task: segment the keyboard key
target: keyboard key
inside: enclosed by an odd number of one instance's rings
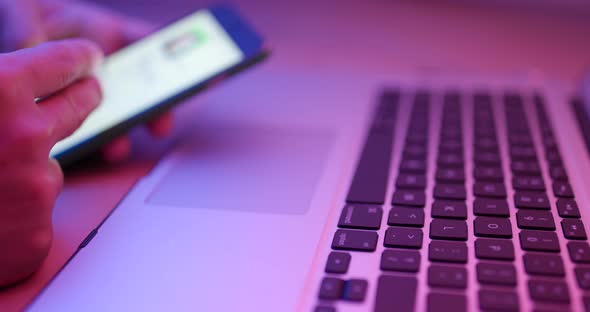
[[[509,219],[502,218],[488,217],[476,217],[474,221],[474,234],[479,237],[506,238],[512,238],[512,231],[511,224]]]
[[[496,285],[516,286],[517,281],[516,276],[516,271],[514,265],[510,264],[505,264],[487,263],[481,262],[477,264],[477,276],[479,283],[483,284]]]
[[[467,286],[467,271],[465,268],[453,267],[438,265],[430,265],[428,272],[428,283],[431,287],[454,288],[465,289]]]
[[[325,273],[343,274],[347,272],[350,264],[351,259],[351,255],[349,253],[339,252],[331,252],[328,257],[325,269]]]
[[[555,181],[553,184],[553,191],[556,197],[574,198],[574,194],[572,189],[570,185],[567,181]]]
[[[434,198],[438,199],[459,200],[466,200],[466,191],[464,185],[454,184],[437,184],[434,189]]]
[[[467,207],[465,203],[461,201],[444,201],[438,200],[433,203],[432,210],[432,217],[439,218],[461,219],[463,220],[467,219]]]
[[[467,240],[467,224],[465,221],[455,220],[433,219],[430,226],[430,238],[434,239],[453,240],[460,240],[464,241]]]
[[[519,228],[524,229],[552,230],[556,229],[554,221],[553,216],[550,211],[543,211],[522,209],[518,211],[516,215],[517,219],[517,224]]]
[[[341,298],[343,292],[344,286],[344,282],[342,279],[329,277],[325,277],[322,281],[320,287],[319,294],[319,298],[325,300],[336,300]]]
[[[498,153],[494,152],[476,152],[474,155],[474,160],[477,166],[500,166],[501,164],[501,159]]]
[[[463,154],[463,145],[461,141],[457,140],[448,140],[444,141],[441,141],[439,145],[439,151],[442,152],[459,153]]]
[[[375,251],[378,239],[378,234],[375,232],[368,231],[346,230],[338,229],[335,234],[332,243],[332,248],[339,250],[364,251]]]
[[[528,274],[534,275],[557,276],[565,276],[564,265],[560,255],[556,255],[548,254],[532,253],[528,253],[523,256],[525,269]]]
[[[561,198],[557,200],[557,209],[560,216],[560,217],[565,218],[581,218],[580,214],[576,201],[572,199]]]
[[[570,300],[568,288],[566,283],[562,282],[547,281],[529,280],[528,283],[529,293],[532,299],[536,301],[547,302],[558,302],[569,303]]]
[[[566,181],[568,180],[568,176],[563,166],[552,166],[550,169],[550,175],[553,180],[558,181]]]
[[[532,147],[523,147],[515,146],[511,148],[510,149],[510,155],[511,159],[526,160],[536,160],[536,152],[534,148]]]
[[[419,251],[405,250],[399,250],[385,249],[382,254],[380,266],[381,270],[388,271],[411,272],[418,272],[419,270],[421,257]]]
[[[514,200],[516,208],[527,208],[534,209],[549,210],[550,208],[549,200],[546,194],[542,193],[520,192],[516,192],[514,196]]]
[[[456,153],[450,153],[444,152],[446,153],[441,153],[438,157],[438,161],[437,163],[439,167],[448,168],[460,168],[464,167],[464,163],[462,154]]]
[[[424,191],[413,190],[409,190],[397,189],[393,195],[392,204],[396,205],[409,206],[424,207],[426,200]]]
[[[400,227],[389,227],[386,231],[385,235],[384,246],[389,247],[408,248],[417,249],[421,248],[422,244],[423,237],[423,233],[421,229]]]
[[[503,180],[503,173],[501,167],[485,167],[479,166],[474,169],[474,175],[476,180],[481,181],[485,181],[502,182]]]
[[[390,211],[388,221],[388,225],[408,226],[413,227],[424,227],[424,209],[414,208],[400,207],[394,206]]]
[[[475,242],[475,247],[476,257],[480,259],[501,260],[506,260],[510,261],[514,260],[515,256],[514,248],[513,244],[511,240],[487,239],[477,239]]]
[[[573,240],[586,240],[587,236],[582,221],[578,219],[563,219],[561,222],[562,228],[565,238]]]
[[[480,216],[488,216],[509,217],[509,209],[508,204],[505,200],[499,199],[479,198],[474,199],[474,214]]]
[[[445,312],[449,311],[458,312],[467,312],[467,299],[465,295],[450,294],[436,293],[429,293],[427,297],[427,312]],[[391,311],[397,311],[396,309]]]
[[[457,183],[464,183],[465,179],[465,174],[463,169],[461,168],[438,168],[437,171],[436,176],[436,180],[440,182]]]
[[[474,146],[477,151],[482,152],[488,151],[495,152],[498,150],[498,145],[496,140],[488,137],[480,137],[482,138],[477,138],[474,143]],[[488,130],[480,130],[480,135],[482,131],[484,132],[493,133],[494,133],[494,129],[490,129]]]
[[[573,262],[580,263],[590,263],[590,245],[586,242],[577,242],[571,241],[573,242],[568,242],[567,246],[570,258]]]
[[[437,241],[432,241],[429,246],[429,261],[440,262],[467,263],[467,244],[459,242]]]
[[[538,176],[537,177],[533,176],[517,176],[512,179],[513,189],[521,191],[545,191],[545,186],[542,177]]]
[[[402,173],[397,177],[396,187],[401,188],[411,188],[424,189],[426,185],[426,180],[425,176],[421,174],[416,174]]]
[[[505,198],[506,196],[506,191],[503,183],[485,182],[476,182],[474,185],[474,195],[478,197],[484,197]]]
[[[578,283],[578,286],[583,289],[588,290],[590,289],[590,268],[584,267],[578,267],[573,271],[575,271],[576,279]]]
[[[513,174],[518,176],[523,175],[527,175],[540,176],[541,172],[540,168],[537,162],[535,161],[515,161],[511,162],[511,170]]]
[[[347,204],[344,208],[341,214],[338,225],[339,227],[344,228],[364,229],[377,230],[380,228],[383,210],[380,206],[356,204]]]
[[[329,306],[317,306],[314,311],[315,312],[336,312],[336,308]]]
[[[392,311],[407,312],[415,312],[415,306],[417,287],[417,279],[414,277],[410,277],[387,275],[381,275],[378,280],[374,310],[376,312],[388,312]]]
[[[411,159],[416,159],[423,160],[426,158],[427,154],[427,147],[422,144],[409,144],[405,146],[403,154],[404,158]]]
[[[555,232],[542,231],[532,230],[522,230],[519,235],[522,249],[529,251],[536,251],[559,252],[560,248],[558,238]]]
[[[426,170],[426,161],[424,160],[412,159],[403,159],[400,165],[400,172],[407,173],[413,173],[424,174]]]
[[[479,306],[481,310],[506,311],[520,311],[519,302],[517,294],[514,292],[503,291],[489,290],[479,290],[478,296],[479,298]]]
[[[344,287],[343,299],[348,301],[352,301],[361,302],[365,299],[368,287],[368,283],[366,280],[358,279],[351,279],[345,282]]]

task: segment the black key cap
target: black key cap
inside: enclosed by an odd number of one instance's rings
[[[553,184],[553,191],[556,197],[574,198],[574,194],[572,189],[570,185],[567,181],[555,181]]]
[[[343,210],[340,217],[338,226],[342,228],[367,229],[378,230],[380,227],[383,211],[380,206],[356,204],[347,204]]]
[[[343,292],[344,286],[344,282],[342,279],[329,277],[324,277],[320,285],[319,296],[320,299],[329,300],[336,300],[341,298]]]
[[[503,183],[485,182],[476,182],[474,185],[474,195],[478,197],[485,197],[502,198],[506,198],[506,191]]]
[[[579,218],[581,217],[576,201],[573,199],[569,199],[561,198],[557,200],[557,209],[560,216],[560,217],[565,218]]]
[[[343,274],[347,272],[350,264],[351,259],[351,255],[349,253],[339,252],[331,252],[328,257],[325,269],[325,273]]]
[[[459,240],[463,241],[467,240],[467,224],[465,221],[455,220],[433,219],[430,226],[430,238],[434,239],[455,240]]]
[[[417,288],[417,279],[414,277],[410,277],[387,275],[381,275],[378,281],[376,298],[374,310],[376,312],[388,312],[392,311],[407,312],[414,312]]]
[[[535,161],[515,161],[511,162],[511,169],[514,175],[527,175],[540,176],[541,173],[540,168],[537,162]]]
[[[498,145],[496,140],[488,137],[482,137],[480,138],[476,138],[475,143],[474,141],[474,146],[477,151],[482,152],[488,151],[495,152],[498,150]],[[486,131],[490,132],[488,133],[493,133],[495,129],[491,129]],[[480,130],[483,131],[485,130]]]
[[[547,281],[529,280],[528,283],[529,293],[532,299],[536,301],[547,302],[558,302],[569,303],[569,293],[568,288],[566,283],[562,282]]]
[[[570,257],[570,258],[573,262],[580,263],[590,263],[590,245],[586,242],[568,242],[567,246]]]
[[[465,179],[465,174],[463,169],[461,168],[439,168],[437,171],[436,176],[436,180],[440,182],[457,183],[464,183]]]
[[[432,217],[439,218],[443,218],[460,219],[464,220],[467,219],[467,207],[465,203],[461,201],[444,201],[438,200],[433,203],[432,210]]]
[[[400,172],[409,173],[414,173],[423,174],[426,170],[426,164],[425,160],[411,159],[403,159],[400,165]]]
[[[480,290],[478,294],[479,300],[479,306],[481,310],[506,311],[519,311],[519,303],[517,294],[514,292],[503,291],[489,290]]]
[[[396,205],[409,206],[424,207],[426,200],[424,191],[397,189],[393,195],[392,204]]]
[[[426,185],[426,180],[425,176],[421,174],[416,174],[402,173],[397,177],[396,187],[401,188],[411,188],[424,189]]]
[[[553,180],[560,181],[566,181],[568,180],[568,176],[563,166],[552,166],[550,169],[550,175]]]
[[[503,260],[513,261],[515,257],[514,248],[513,244],[511,240],[487,239],[477,239],[475,242],[475,249],[476,257],[480,259]]]
[[[462,155],[458,153],[441,153],[438,158],[438,162],[437,162],[439,167],[448,168],[460,168],[464,167],[464,164]]]
[[[465,295],[450,294],[436,293],[429,293],[427,297],[427,312],[445,312],[449,311],[458,312],[467,312],[467,299]]]
[[[474,199],[474,214],[480,216],[488,216],[509,217],[509,209],[508,204],[505,200],[499,199],[479,198]]]
[[[360,302],[364,301],[367,292],[368,284],[367,280],[357,279],[351,279],[345,282],[344,287],[343,299],[349,301],[353,301]]]
[[[548,149],[546,153],[546,157],[549,164],[553,166],[560,166],[562,165],[562,161],[561,157],[559,153],[556,149]],[[550,144],[553,144],[551,143],[547,142]]]
[[[378,234],[375,232],[368,231],[346,230],[338,229],[335,234],[332,243],[332,249],[359,251],[375,251],[378,239]]]
[[[536,152],[534,148],[532,147],[526,147],[514,146],[510,148],[510,155],[511,159],[526,160],[536,160]]]
[[[590,288],[590,268],[584,267],[576,267],[575,270],[576,279],[580,288],[587,290],[589,290]]]
[[[389,247],[408,248],[417,249],[421,248],[422,244],[423,237],[423,233],[421,229],[400,227],[390,227],[386,230],[384,242],[384,246]]]
[[[516,286],[517,281],[516,276],[516,272],[515,267],[511,264],[505,264],[487,263],[481,262],[477,264],[477,276],[479,283],[483,284],[496,285]]]
[[[578,219],[563,219],[561,222],[562,228],[565,238],[573,240],[586,240],[587,236],[582,221]]]
[[[546,210],[550,210],[550,205],[549,200],[546,194],[542,193],[520,192],[516,192],[514,196],[514,200],[516,208],[525,208]]]
[[[559,255],[536,253],[528,253],[523,256],[523,258],[525,269],[528,274],[535,275],[558,276],[564,276],[564,265],[562,260]]]
[[[431,287],[454,288],[465,289],[467,286],[467,271],[465,268],[444,266],[440,265],[430,265],[428,272],[428,283]]]
[[[477,166],[500,166],[501,164],[501,159],[498,153],[494,152],[476,152],[474,155],[474,160]]]
[[[525,191],[545,191],[545,186],[543,180],[540,176],[515,176],[512,181],[514,190]]]
[[[347,202],[381,204],[383,204],[385,199],[392,149],[393,135],[397,109],[397,100],[386,104],[382,101],[374,119],[373,124],[366,141],[352,182],[347,197]]]
[[[522,229],[527,229],[550,230],[555,230],[555,225],[554,221],[553,216],[550,211],[541,211],[535,210],[521,209],[516,213],[518,227]]]
[[[504,238],[512,238],[512,231],[511,224],[509,219],[502,218],[488,217],[476,217],[474,221],[474,235],[481,237]]]
[[[416,159],[423,160],[426,158],[427,154],[427,147],[422,144],[409,144],[405,146],[403,154],[404,158],[411,159]]]
[[[555,232],[542,231],[530,230],[522,230],[519,235],[520,237],[520,243],[523,250],[530,251],[536,251],[559,252],[560,248],[558,238]]]
[[[479,166],[474,169],[474,175],[476,180],[481,181],[485,181],[502,182],[503,180],[503,175],[501,167],[485,167]]]
[[[459,184],[437,184],[434,189],[434,198],[438,199],[461,200],[466,200],[466,191],[464,186]]]
[[[444,140],[446,141],[441,141],[439,145],[439,152],[458,153],[462,154],[463,152],[463,145],[461,141],[459,140]]]
[[[397,250],[385,249],[382,254],[380,266],[381,270],[388,271],[413,272],[418,272],[420,265],[420,254],[418,251],[404,250]]]
[[[432,241],[429,246],[429,261],[440,262],[467,263],[467,244],[459,242],[437,241]]]
[[[424,227],[424,209],[415,208],[399,207],[394,206],[390,211],[388,221],[388,225],[408,226],[413,227]]]

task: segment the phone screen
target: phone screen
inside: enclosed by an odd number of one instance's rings
[[[69,137],[57,143],[49,154],[54,157],[115,126],[165,100],[206,80],[243,61],[246,57],[210,11],[204,10],[190,15],[130,46],[108,57],[98,70],[96,75],[103,89],[103,102],[87,119],[78,130]]]

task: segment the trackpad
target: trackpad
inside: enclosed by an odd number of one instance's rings
[[[179,159],[148,198],[148,203],[160,205],[210,209],[234,210],[267,213],[290,214],[305,214],[310,207],[310,203],[328,157],[334,138],[329,132],[320,130],[285,129],[273,127],[245,127],[214,129],[201,129],[189,138],[187,143],[171,156]]]

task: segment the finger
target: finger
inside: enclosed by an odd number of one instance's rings
[[[149,122],[148,121],[147,127],[151,135],[155,137],[163,137],[168,135],[171,133],[173,126],[173,114],[170,112],[168,112]]]
[[[103,147],[102,152],[103,159],[111,163],[115,163],[120,162],[128,158],[131,151],[131,144],[129,138],[124,136],[125,137],[120,137],[115,139],[105,146]]]
[[[102,60],[103,56],[99,47],[89,41],[77,39],[75,40],[68,40],[46,43],[37,47],[23,50],[14,53],[9,56],[14,59],[18,67],[24,70],[21,83],[26,85],[26,87],[32,90],[34,97],[45,97],[68,86],[73,82],[77,80],[91,75]]]
[[[0,2],[0,20],[2,20],[2,25],[0,25],[0,49],[5,52],[9,52],[25,48],[34,46],[46,40],[46,36],[42,26],[41,15],[40,9],[35,0],[28,0],[8,1],[9,0]]]
[[[50,133],[53,142],[57,142],[71,135],[83,122],[86,118],[100,103],[102,99],[102,95],[100,87],[97,80],[93,78],[85,78],[74,83],[62,90],[39,102],[39,108],[42,112],[50,121]]]

